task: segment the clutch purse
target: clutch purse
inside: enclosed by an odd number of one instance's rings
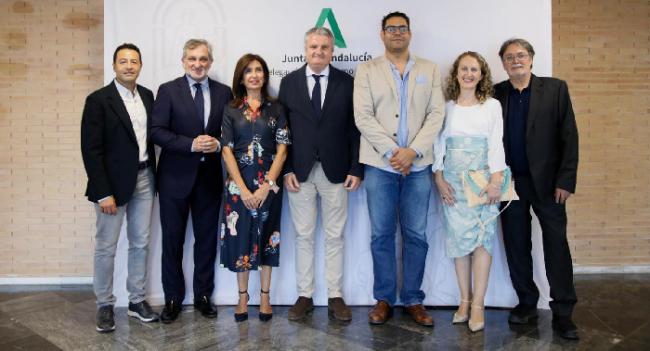
[[[473,207],[487,203],[487,194],[479,195],[484,188],[488,185],[489,179],[486,171],[478,171],[466,171],[463,177],[463,188],[467,201],[469,207]],[[500,201],[505,202],[509,202],[519,199],[514,187],[514,181],[512,178],[512,172],[508,166],[504,171],[503,181],[501,187],[501,197]]]

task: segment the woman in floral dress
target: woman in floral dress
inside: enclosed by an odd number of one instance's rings
[[[265,61],[259,55],[245,54],[237,63],[232,83],[234,99],[224,110],[221,141],[223,146],[222,155],[228,174],[225,186],[224,216],[220,227],[221,239],[221,265],[238,274],[239,302],[234,314],[237,322],[247,320],[248,287],[249,271],[260,268],[261,293],[259,318],[264,321],[271,320],[272,314],[269,293],[272,267],[279,266],[280,224],[282,196],[280,175],[290,142],[286,118],[282,106],[273,100],[268,93],[269,70]]]

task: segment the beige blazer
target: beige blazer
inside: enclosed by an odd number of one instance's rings
[[[399,147],[397,143],[397,133],[399,122],[399,104],[397,88],[387,59],[382,56],[357,66],[354,83],[354,112],[355,122],[361,134],[360,153],[360,163],[380,168],[389,167],[389,160],[385,156],[387,152]],[[414,161],[414,165],[420,167],[430,165],[434,162],[433,144],[443,122],[444,116],[444,103],[439,68],[433,62],[413,56],[415,62],[409,75],[408,86],[408,105],[407,109],[408,125],[408,146],[422,153],[422,157],[417,157]]]

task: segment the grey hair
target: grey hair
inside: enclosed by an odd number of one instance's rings
[[[211,44],[206,40],[204,39],[190,39],[184,44],[183,51],[183,58],[185,58],[187,53],[187,51],[192,50],[198,47],[203,45],[206,46],[208,50],[208,54],[210,61],[213,61],[212,48]]]
[[[514,44],[518,45],[522,47],[527,51],[531,58],[533,58],[535,54],[533,47],[527,40],[519,38],[513,38],[506,40],[501,46],[499,51],[499,55],[502,60],[503,60],[503,56],[506,50],[509,46]]]
[[[332,32],[328,28],[322,27],[313,27],[311,28],[305,32],[304,38],[305,44],[305,46],[310,35],[320,35],[328,37],[332,42],[333,43],[334,42],[334,38]]]

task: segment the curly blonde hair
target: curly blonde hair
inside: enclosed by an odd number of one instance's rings
[[[446,82],[447,87],[445,93],[446,99],[456,101],[460,94],[460,85],[457,78],[459,64],[460,60],[467,56],[475,58],[478,62],[481,70],[482,78],[476,87],[475,94],[480,103],[484,103],[488,98],[492,96],[494,91],[493,86],[490,69],[486,61],[479,53],[471,51],[467,51],[458,56],[453,64]]]

